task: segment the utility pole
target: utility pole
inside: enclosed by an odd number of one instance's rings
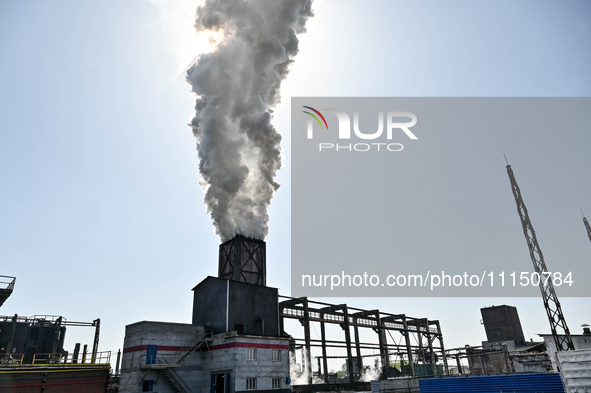
[[[552,281],[552,277],[548,277],[548,270],[546,266],[542,252],[538,243],[534,229],[530,221],[526,207],[522,198],[521,193],[514,176],[511,166],[507,163],[506,167],[517,206],[518,211],[534,268],[540,277],[540,288],[545,309],[549,320],[552,333],[557,350],[558,351],[575,350],[570,333],[561,309],[560,303],[554,289]],[[557,328],[563,330],[564,334],[559,336],[557,332]],[[545,281],[545,277],[550,278]]]

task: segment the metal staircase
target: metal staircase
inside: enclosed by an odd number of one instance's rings
[[[184,345],[174,354],[170,356],[170,360],[177,360],[173,363],[180,365],[185,359],[189,355],[199,349],[204,345],[209,349],[208,342],[212,341],[213,334],[212,330],[208,329],[203,329],[205,330],[200,330]]]
[[[191,393],[191,390],[173,368],[164,368],[160,369],[160,373],[162,377],[163,377],[176,393]]]
[[[158,370],[163,379],[169,384],[176,393],[191,393],[192,391],[175,370],[175,368],[181,367],[182,362],[192,353],[198,350],[202,350],[204,347],[209,351],[209,344],[213,339],[213,331],[209,329],[199,329],[192,338],[173,354],[169,355],[159,355],[152,364],[147,364],[141,368],[146,370],[146,374],[151,370]]]

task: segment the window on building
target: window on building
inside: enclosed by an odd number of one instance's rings
[[[280,350],[274,350],[276,349],[272,350],[272,361],[281,361],[281,354]]]
[[[257,349],[253,348],[248,348],[247,351],[247,360],[257,360]]]
[[[246,390],[256,390],[257,388],[257,379],[255,378],[247,378],[246,381]]]
[[[143,383],[142,392],[149,392],[153,391],[153,380],[144,380]]]
[[[157,350],[157,346],[155,345],[148,345],[147,347],[146,364],[155,364],[156,362]]]
[[[281,377],[276,377],[272,378],[272,389],[281,389],[282,381]]]

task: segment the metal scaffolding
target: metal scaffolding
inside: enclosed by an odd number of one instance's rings
[[[390,364],[390,355],[399,356],[407,367],[405,371],[412,376],[417,376],[417,364],[427,364],[433,376],[441,373],[437,366],[437,361],[442,360],[445,374],[449,373],[439,321],[409,317],[404,314],[391,314],[376,310],[366,310],[350,307],[345,304],[338,305],[309,300],[307,297],[295,298],[280,296],[284,300],[279,302],[281,331],[284,331],[284,318],[298,319],[304,330],[304,338],[294,338],[295,344],[302,347],[304,368],[307,375],[308,384],[312,384],[313,377],[311,355],[311,347],[321,347],[322,356],[316,356],[318,363],[318,375],[323,377],[325,383],[329,382],[327,359],[336,357],[328,355],[328,348],[346,349],[345,363],[349,382],[356,382],[363,374],[363,357],[374,356],[380,358],[382,376],[388,376],[392,371]],[[326,340],[326,324],[337,324],[343,329],[345,341]],[[372,329],[377,335],[377,342],[361,342],[359,332],[361,328]],[[321,339],[311,339],[311,322],[320,323]],[[379,355],[362,354],[363,350],[378,351]],[[400,336],[400,344],[393,339],[392,332]],[[395,342],[387,342],[388,335]],[[350,337],[352,327],[354,336]]]

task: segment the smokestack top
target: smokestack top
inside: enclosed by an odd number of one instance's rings
[[[219,245],[219,258],[218,277],[220,278],[264,286],[266,286],[266,245],[265,241],[246,237],[241,235],[236,235],[235,237]]]

